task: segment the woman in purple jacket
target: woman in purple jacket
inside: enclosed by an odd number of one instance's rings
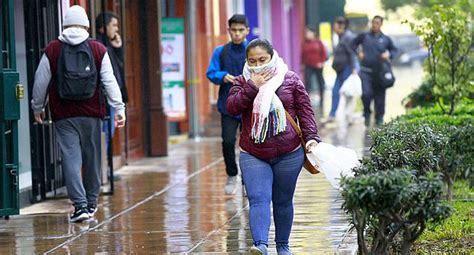
[[[271,223],[270,203],[273,202],[273,213],[276,232],[275,240],[278,254],[291,254],[288,243],[293,221],[293,197],[298,176],[302,168],[304,157],[304,151],[296,132],[286,119],[285,109],[294,119],[298,119],[306,144],[306,149],[310,151],[321,141],[319,137],[314,114],[309,97],[302,82],[294,72],[290,71],[269,42],[264,39],[256,39],[249,43],[246,49],[246,62],[242,76],[237,77],[235,84],[231,88],[227,103],[228,113],[235,115],[242,114],[242,129],[240,137],[240,165],[250,205],[249,219],[254,245],[251,249],[251,254],[267,254],[269,228]]]

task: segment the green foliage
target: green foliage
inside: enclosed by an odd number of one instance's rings
[[[445,115],[441,106],[426,108],[417,108],[371,132],[372,144],[369,157],[363,159],[360,166],[354,169],[356,176],[345,178],[341,181],[342,189],[343,209],[352,216],[352,223],[357,230],[359,250],[362,254],[386,254],[390,251],[408,254],[412,244],[423,232],[426,224],[437,224],[450,214],[450,207],[441,202],[443,195],[447,193],[448,201],[452,199],[452,191],[455,180],[460,177],[465,178],[472,177],[474,162],[474,104],[459,104],[451,115]]]
[[[438,117],[432,117],[436,118],[443,115],[442,109],[437,105],[427,108],[420,107],[409,110],[407,114],[399,116],[397,119],[398,121],[422,117],[426,117],[434,115]],[[458,104],[453,112],[452,116],[448,116],[443,119],[448,120],[452,117],[463,116],[462,118],[467,119],[471,118],[472,120],[474,117],[474,105],[471,101],[467,103]]]
[[[447,254],[469,254],[474,247],[472,240],[472,233],[474,233],[474,220],[472,217],[472,211],[474,207],[474,201],[453,201],[454,212],[450,217],[443,221],[435,223],[428,222],[426,230],[415,244],[413,251],[417,253],[428,254],[438,253]],[[468,187],[467,182],[463,181],[455,183],[455,193],[474,193],[473,189]]]
[[[371,133],[372,143],[370,158],[360,167],[355,169],[356,173],[363,173],[407,167],[417,169],[419,175],[424,175],[428,171],[436,171],[442,173],[446,184],[446,194],[450,202],[452,198],[452,192],[453,184],[457,178],[473,178],[474,156],[474,118],[472,114],[472,106],[459,108],[459,112],[465,114],[452,116],[439,114],[441,110],[436,108],[418,109],[404,115],[376,130]]]
[[[417,8],[418,12],[424,12],[429,11],[429,9],[435,5],[456,6],[467,12],[472,8],[473,6],[470,0],[381,0],[382,8],[389,11],[395,11],[399,8],[407,5],[411,5]]]
[[[456,103],[464,98],[467,98],[474,93],[473,74],[472,70],[474,63],[472,57],[473,53],[471,49],[472,42],[471,25],[469,15],[456,6],[452,6],[434,5],[429,12],[420,12],[420,21],[418,24],[410,23],[413,31],[422,38],[430,53],[428,59],[428,67],[429,79],[433,84],[433,94],[444,113],[452,114]],[[459,1],[458,6],[462,6],[465,2]]]
[[[448,145],[448,137],[438,132],[435,132],[429,125],[421,125],[418,123],[410,124],[395,121],[389,123],[381,128],[376,130],[371,133],[372,142],[369,167],[373,165],[372,169],[381,170],[390,170],[396,168],[408,167],[416,169],[421,175],[428,171],[437,169],[441,159],[440,151]]]
[[[474,207],[474,201],[453,201],[454,212],[451,217],[450,217],[444,221],[436,223],[432,223],[428,225],[425,233],[421,237],[420,241],[424,240],[431,241],[429,240],[450,239],[455,239],[462,238],[468,236],[474,232],[474,220],[471,218],[472,210]]]
[[[449,216],[451,208],[442,202],[442,183],[440,174],[428,172],[424,175],[418,175],[416,171],[411,171],[400,169],[388,171],[371,172],[341,179],[343,203],[343,209],[353,216],[353,222],[358,234],[359,251],[363,254],[386,254],[392,245],[395,238],[399,236],[402,240],[402,253],[409,251],[412,244],[424,230],[426,222],[437,222]],[[372,241],[371,246],[367,247],[366,241],[368,237]]]
[[[471,200],[469,201],[474,202],[474,186],[470,185],[471,184],[467,180],[459,179],[461,180],[456,181],[454,185],[454,191],[453,196],[454,194],[454,199],[467,200]],[[474,209],[474,206],[472,206],[472,209]]]

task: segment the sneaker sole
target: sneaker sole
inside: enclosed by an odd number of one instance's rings
[[[90,218],[89,214],[81,214],[81,215],[74,219],[70,219],[70,222],[74,223],[78,223],[88,219]]]
[[[251,247],[250,252],[251,255],[263,255],[263,252],[262,251],[255,247]]]
[[[97,210],[96,210],[92,213],[88,213],[90,218],[94,217],[95,213],[96,215]]]

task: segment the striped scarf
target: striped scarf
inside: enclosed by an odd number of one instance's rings
[[[251,132],[251,138],[258,144],[263,143],[268,136],[274,136],[286,131],[286,119],[285,110],[281,101],[276,94],[276,90],[281,86],[288,69],[282,58],[280,58],[278,54],[274,49],[274,53],[270,62],[264,65],[256,67],[250,67],[246,62],[244,67],[243,74],[246,81],[250,79],[251,72],[259,73],[271,69],[277,70],[274,76],[259,88],[259,91],[254,101],[251,122],[252,129]]]

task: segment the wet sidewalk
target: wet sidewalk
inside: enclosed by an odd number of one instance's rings
[[[248,199],[242,195],[242,188],[239,184],[236,196],[225,196],[223,190],[226,180],[220,138],[208,138],[198,141],[190,141],[170,146],[168,157],[142,159],[120,169],[117,173],[122,178],[115,183],[115,196],[101,196],[95,219],[79,224],[69,224],[68,213],[73,209],[67,200],[50,200],[22,210],[22,215],[13,217],[8,221],[0,220],[0,254],[93,254],[97,253],[112,254],[155,254],[180,253],[237,254],[247,252],[252,243],[248,222]],[[341,201],[337,191],[331,187],[322,174],[312,175],[303,170],[298,182],[295,198],[295,218],[290,244],[295,254],[353,254],[357,245],[354,233],[349,233],[347,217],[340,208]],[[371,144],[361,120],[348,128],[330,124],[319,131],[325,142],[355,149],[359,156],[363,155]],[[404,112],[400,101],[421,81],[421,68],[394,69],[399,78],[395,87],[387,92],[387,120]],[[270,252],[275,254],[273,223],[270,238]]]
[[[168,158],[149,158],[134,162],[117,172],[123,178],[116,182],[116,191],[114,196],[100,196],[99,209],[94,220],[78,224],[69,224],[67,212],[72,209],[67,200],[54,200],[43,203],[43,207],[57,207],[57,213],[51,213],[52,208],[48,208],[49,213],[16,216],[7,221],[0,221],[0,254],[36,254],[40,253],[63,254],[67,253],[74,254],[108,253],[112,254],[151,253],[246,253],[252,244],[251,234],[248,225],[248,205],[240,184],[235,196],[225,196],[223,190],[226,180],[223,159],[221,155],[220,138],[207,138],[197,142],[191,141],[171,146]],[[293,250],[296,254],[305,253],[315,254],[350,253],[353,245],[341,247],[342,240],[346,238],[348,227],[345,214],[340,210],[340,202],[337,193],[324,179],[322,175],[313,176],[303,171],[298,182],[295,198],[295,220],[290,242]],[[274,244],[270,244],[270,251],[275,252]],[[274,239],[272,224],[270,241]]]

